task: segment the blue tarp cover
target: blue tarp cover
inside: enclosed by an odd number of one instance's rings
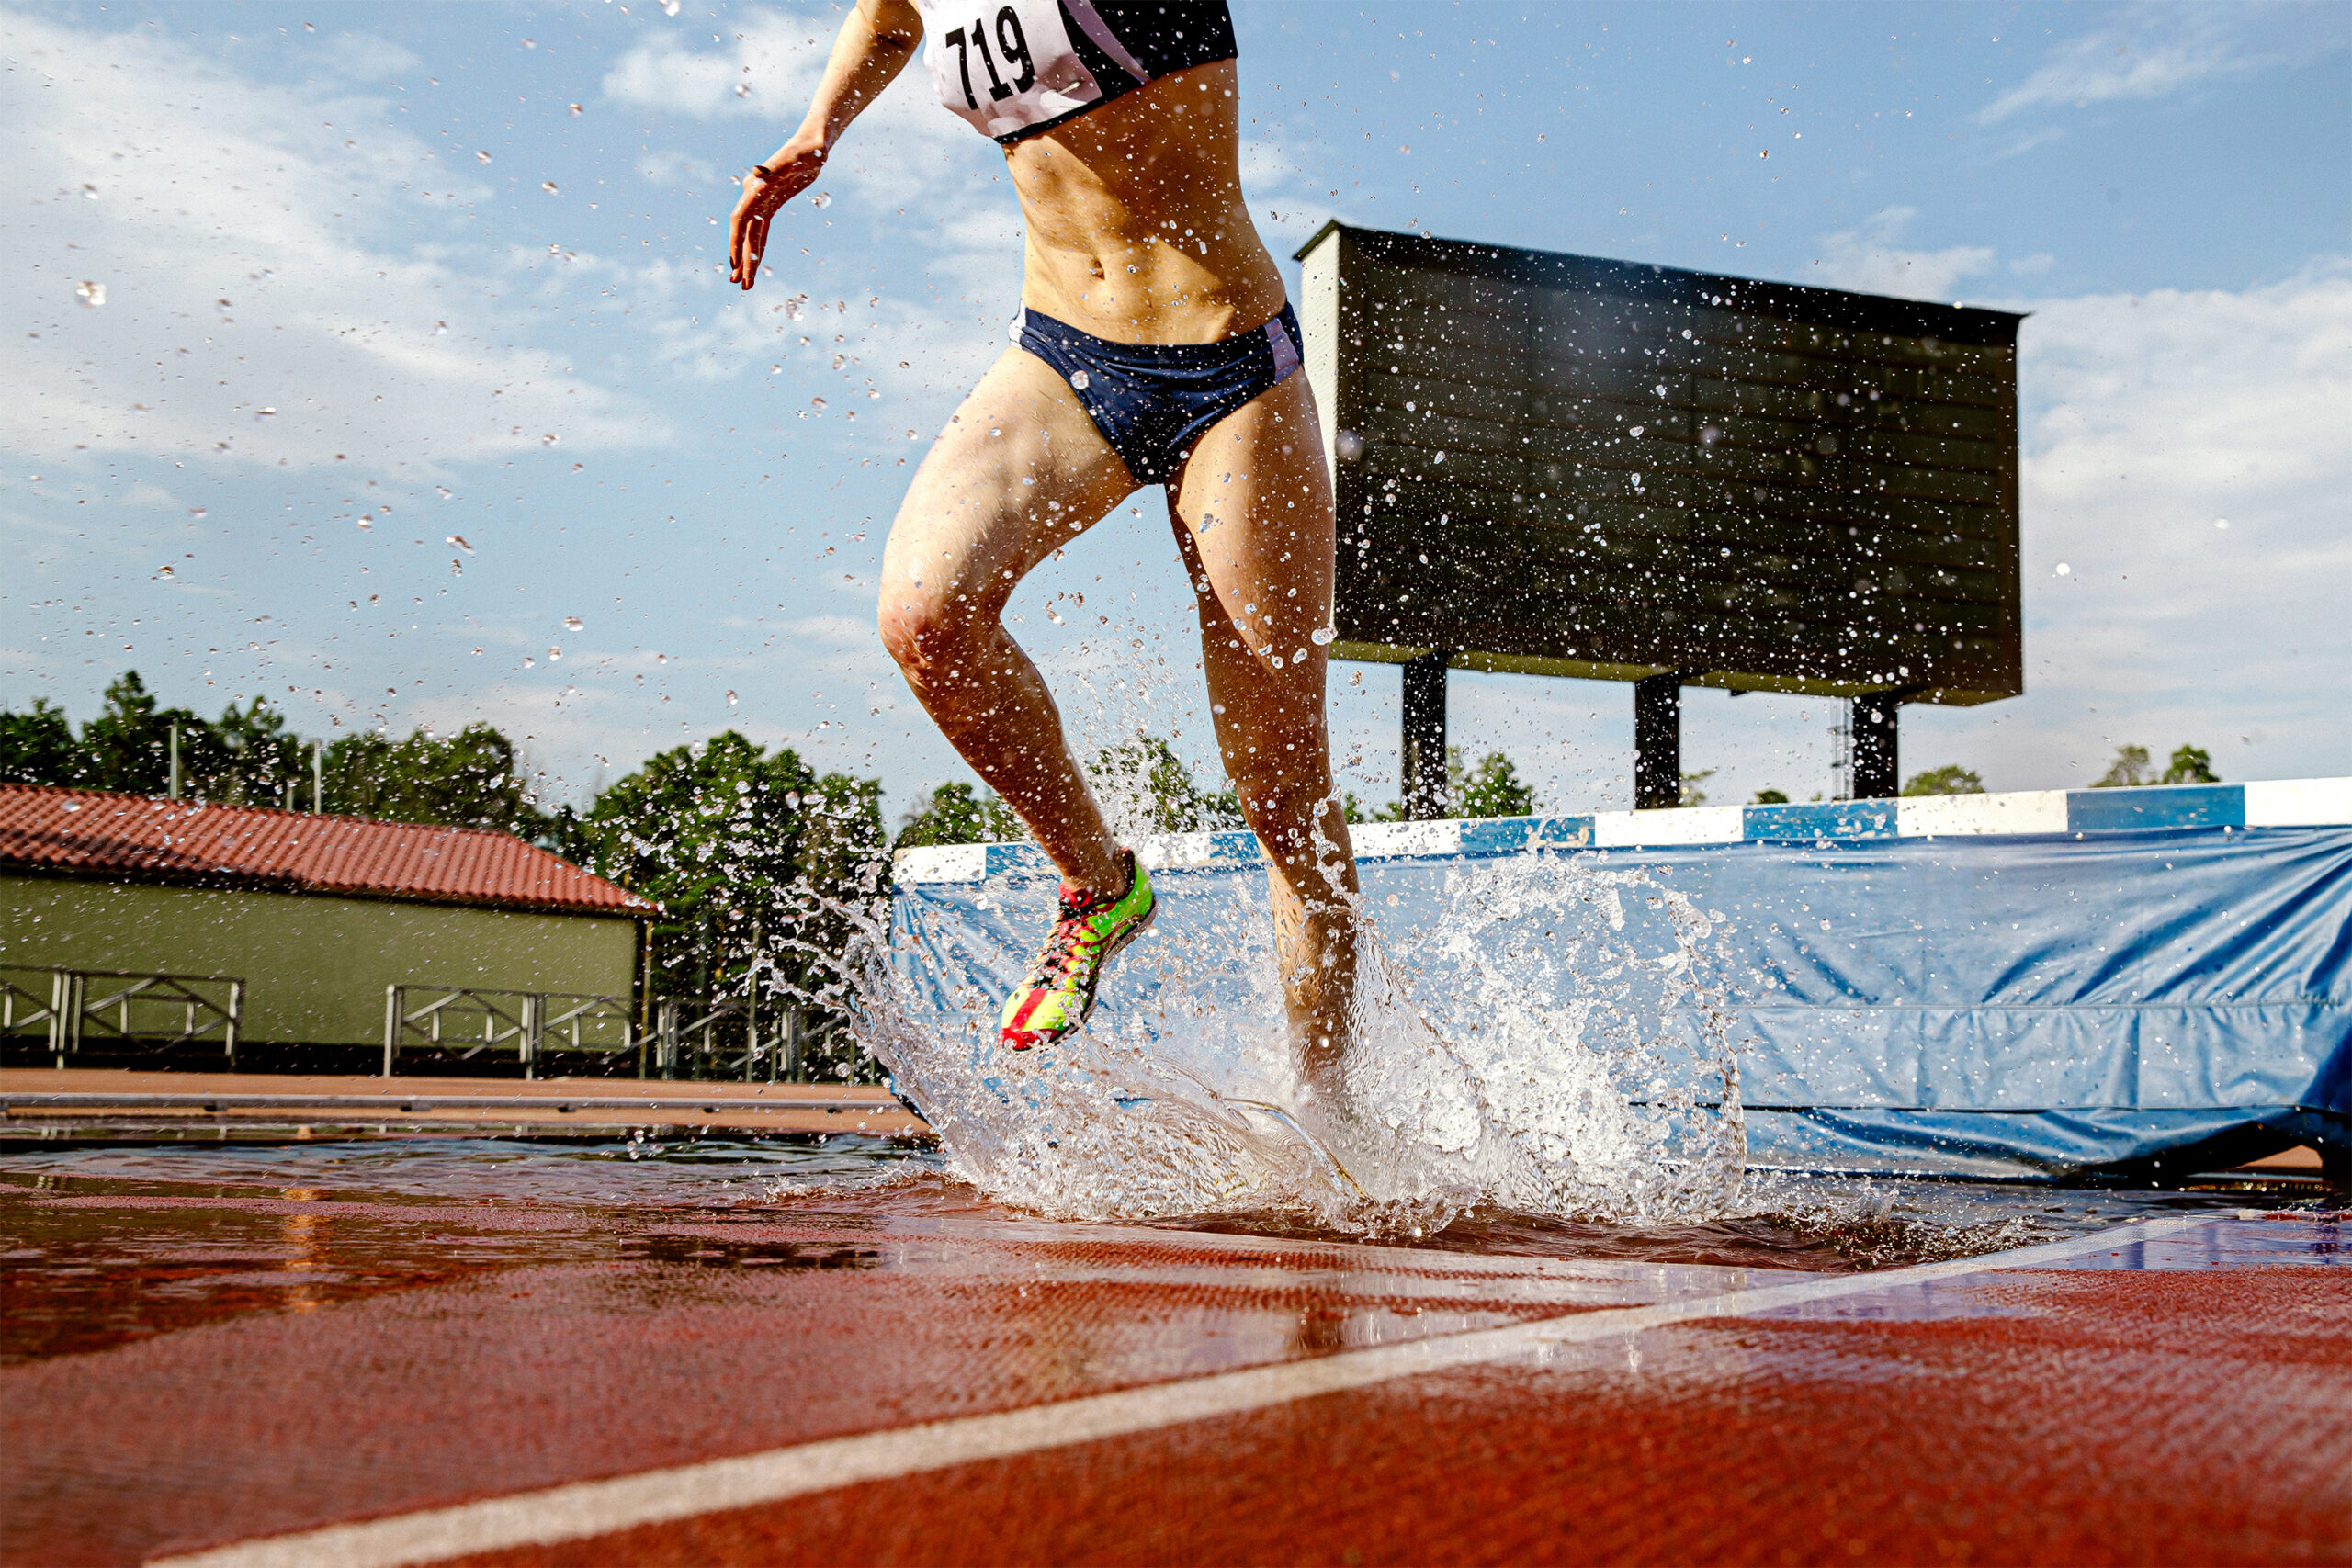
[[[1387,860],[1362,866],[1366,895],[1384,924],[1430,918],[1437,887],[1525,852],[1645,868],[1727,919],[1717,953],[1741,1045],[1755,1164],[1984,1175],[2066,1174],[2120,1168],[2178,1171],[2257,1156],[2300,1141],[2352,1145],[2352,828],[2224,829],[1519,852]],[[944,1010],[960,985],[995,995],[1017,974],[1043,927],[1051,884],[1042,876],[901,888],[896,915],[901,953],[917,953]],[[1211,897],[1227,908],[1244,896],[1262,910],[1262,865],[1217,866],[1162,874],[1168,913]]]

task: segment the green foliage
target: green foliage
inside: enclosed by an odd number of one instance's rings
[[[2160,775],[2154,770],[2148,748],[2128,744],[2120,746],[2109,769],[2091,787],[2101,788],[2221,782],[2211,767],[2209,751],[2187,744],[2176,749],[2165,770]]]
[[[2119,747],[2115,758],[2106,773],[2093,783],[2092,788],[2131,787],[2152,784],[2154,780],[2150,772],[2150,759],[2147,748],[2127,744]]]
[[[1520,779],[1510,758],[1499,750],[1485,755],[1474,768],[1464,768],[1459,748],[1448,748],[1449,793],[1454,815],[1464,819],[1532,816],[1537,810],[1535,791]]]
[[[969,784],[951,783],[937,785],[926,801],[904,814],[894,848],[1015,841],[1025,837],[1025,829],[1014,813],[994,793],[978,792]]]
[[[63,711],[38,697],[27,714],[0,710],[0,783],[69,786],[82,783],[84,760]]]
[[[1975,772],[1955,764],[1917,773],[1904,784],[1901,794],[1906,796],[1974,795],[1985,793],[1980,775]]]
[[[381,819],[492,829],[532,840],[545,838],[554,820],[532,803],[511,741],[493,727],[477,722],[450,737],[435,737],[419,729],[399,742],[380,734],[348,735],[329,746],[323,761],[327,810]]]
[[[1789,803],[1790,797],[1784,793],[1777,789],[1766,788],[1757,792],[1752,798],[1751,805],[1774,805]]]
[[[703,744],[662,752],[604,791],[584,814],[561,813],[555,830],[558,851],[582,866],[659,903],[664,913],[652,931],[649,998],[676,998],[693,1018],[757,985],[764,1009],[778,991],[815,1010],[808,1021],[820,1038],[809,1065],[840,1077],[872,1076],[873,1066],[836,1027],[847,998],[838,964],[858,919],[875,918],[886,892],[887,861],[878,781],[816,774],[788,748],[771,754],[731,730]]]
[[[87,788],[160,795],[168,791],[172,729],[176,722],[180,730],[184,793],[196,793],[188,782],[204,778],[222,765],[223,753],[210,726],[187,709],[162,710],[136,671],[126,671],[106,691],[100,714],[82,727],[80,784]]]
[[[1184,833],[1243,829],[1247,825],[1238,797],[1230,790],[1214,793],[1200,788],[1167,738],[1139,732],[1132,742],[1101,750],[1087,763],[1099,789],[1114,799],[1129,799],[1140,804],[1148,830],[1156,833]]]
[[[2206,750],[2184,744],[2174,751],[2161,782],[2166,784],[2219,783],[2219,775],[2212,771],[2210,754]]]
[[[1708,797],[1702,785],[1716,773],[1715,768],[1696,772],[1685,772],[1680,774],[1680,787],[1679,805],[1686,808],[1706,805]]]

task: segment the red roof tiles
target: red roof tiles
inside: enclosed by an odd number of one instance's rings
[[[0,784],[0,871],[15,870],[551,910],[639,915],[656,912],[649,901],[506,833],[17,784]]]

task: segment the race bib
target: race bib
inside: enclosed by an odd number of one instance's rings
[[[985,134],[998,139],[1063,117],[1102,100],[1104,95],[1095,77],[1072,48],[1060,0],[918,0],[925,28],[925,62],[941,103]]]

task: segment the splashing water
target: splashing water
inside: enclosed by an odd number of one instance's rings
[[[1285,1219],[1363,1234],[1424,1235],[1473,1209],[1555,1217],[1645,1221],[1704,1219],[1728,1212],[1739,1198],[1746,1145],[1723,986],[1710,976],[1714,918],[1649,870],[1539,852],[1498,860],[1368,863],[1354,1042],[1335,1082],[1315,1089],[1302,1079],[1283,1021],[1262,866],[1162,871],[1158,924],[1114,964],[1091,1028],[1051,1047],[1016,1054],[997,1044],[996,1010],[1052,916],[1052,874],[1012,871],[944,897],[933,888],[903,893],[894,917],[841,909],[856,930],[845,963],[810,1002],[845,1009],[859,1043],[886,1065],[934,1126],[954,1172],[997,1200],[1059,1217],[1124,1219],[1206,1214]],[[1150,862],[1176,844],[1136,832],[1138,810],[1109,780],[1110,813]]]

